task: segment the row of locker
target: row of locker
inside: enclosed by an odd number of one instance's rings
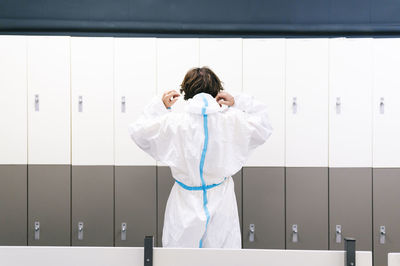
[[[157,93],[172,89],[178,89],[186,71],[192,67],[207,65],[213,69],[224,83],[226,90],[242,91],[256,97],[269,105],[269,113],[274,132],[270,139],[252,155],[245,166],[299,167],[400,167],[400,142],[396,140],[400,132],[400,106],[396,101],[399,93],[400,81],[397,77],[397,70],[400,65],[400,39],[208,39],[51,37],[0,36],[0,119],[2,123],[0,134],[0,164],[61,164],[84,165],[156,165],[155,161],[139,149],[130,139],[127,130],[128,125],[136,119],[146,103]]]
[[[0,245],[27,245],[130,246],[142,246],[144,235],[155,235],[160,247],[165,206],[173,181],[169,167],[143,166],[76,166],[54,165],[4,166],[0,167]],[[400,232],[397,227],[400,222],[399,201],[400,169],[344,168],[319,168],[246,167],[233,177],[241,222],[244,248],[283,249],[343,249],[343,237],[353,237],[357,239],[357,250],[374,250],[375,266],[385,266],[387,252],[400,250]]]

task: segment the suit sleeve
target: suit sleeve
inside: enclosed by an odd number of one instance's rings
[[[168,115],[170,112],[164,105],[160,97],[155,97],[145,108],[139,118],[133,123],[129,125],[129,133],[134,142],[144,151],[154,158],[155,160],[163,162],[173,152],[168,135],[169,130]]]
[[[261,145],[269,138],[272,133],[273,129],[270,123],[269,118],[267,111],[267,105],[257,100],[252,96],[240,93],[233,93],[232,95],[234,96],[235,102],[232,108],[236,108],[245,113],[243,117],[242,123],[246,130],[244,131],[248,132],[247,141],[248,149],[249,153],[257,147]]]

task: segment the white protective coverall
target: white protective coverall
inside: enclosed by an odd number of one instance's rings
[[[235,104],[229,108],[221,108],[212,95],[205,93],[199,93],[185,103],[185,112],[172,112],[165,107],[160,97],[155,99],[147,106],[138,120],[129,126],[130,135],[138,146],[157,160],[169,166],[173,176],[176,181],[171,191],[166,207],[162,242],[164,247],[180,247],[241,248],[241,234],[233,181],[231,177],[242,168],[251,151],[266,141],[272,131],[266,110],[266,106],[248,95],[240,94],[234,95]]]

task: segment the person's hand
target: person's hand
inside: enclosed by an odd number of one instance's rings
[[[234,102],[234,97],[229,94],[230,93],[224,92],[219,92],[215,99],[220,106],[221,108],[222,104],[225,105],[230,106],[234,105],[235,101]]]
[[[180,95],[177,91],[173,90],[163,93],[162,100],[166,108],[170,108],[178,99],[178,98]]]

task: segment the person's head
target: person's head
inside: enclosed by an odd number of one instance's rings
[[[184,99],[187,100],[194,97],[195,95],[203,92],[210,94],[215,98],[219,92],[223,90],[223,88],[220,80],[214,72],[210,68],[206,67],[200,68],[193,68],[188,71],[185,76],[181,86],[180,92],[183,93],[184,91]]]

